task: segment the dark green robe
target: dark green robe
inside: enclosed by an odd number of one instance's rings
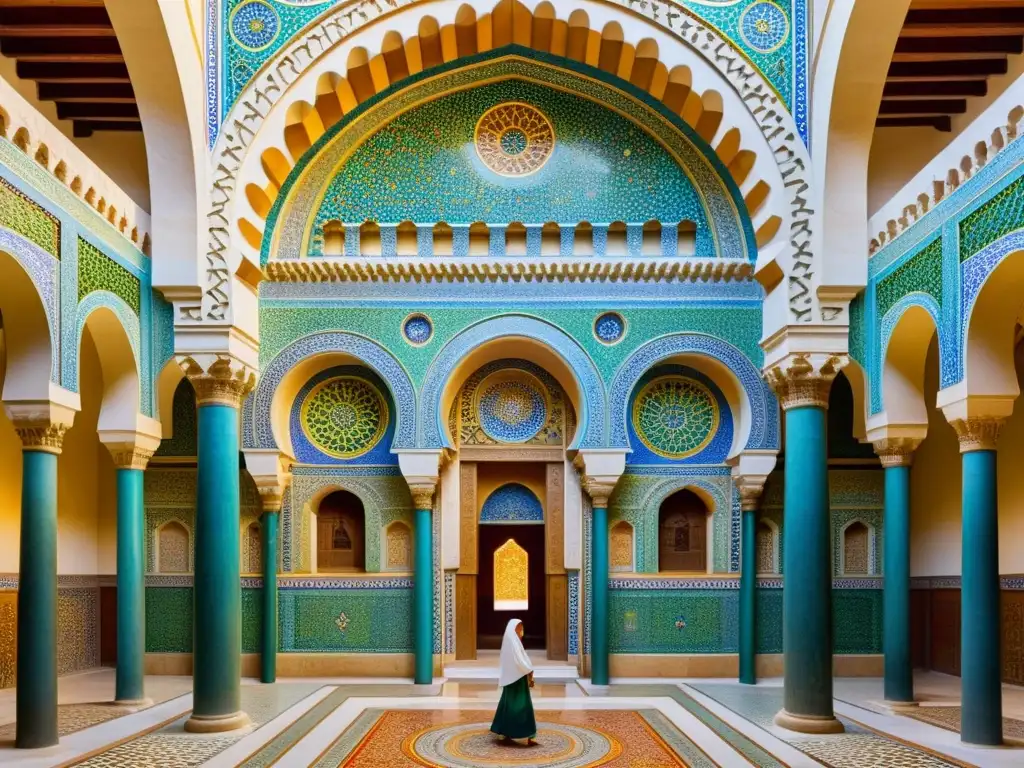
[[[495,716],[490,729],[494,733],[514,739],[535,738],[537,730],[529,685],[529,675],[525,675],[503,688]]]

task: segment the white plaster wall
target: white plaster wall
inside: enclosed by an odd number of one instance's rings
[[[881,128],[874,132],[869,158],[868,173],[868,214],[873,215],[910,181],[926,164],[948,144],[950,135],[928,127],[912,127],[908,128]]]
[[[116,573],[116,544],[117,508],[116,472],[111,455],[108,449],[97,441],[96,449],[98,474],[97,517],[97,574],[112,575]]]
[[[959,576],[961,572],[961,526],[962,470],[957,438],[941,412],[934,407],[937,377],[937,354],[933,343],[926,365],[926,399],[929,404],[929,423],[928,436],[916,453],[911,476],[912,539],[911,576]],[[999,518],[999,571],[1003,575],[1024,573],[1024,549],[1019,545],[1024,538],[1024,482],[1019,469],[1024,465],[1024,405],[1018,400],[1014,411],[1002,430],[999,441],[997,466]],[[1016,365],[1019,382],[1024,374],[1024,344],[1016,349]]]
[[[0,57],[0,76],[95,163],[138,205],[148,211],[150,207],[149,179],[144,136],[142,132],[100,132],[86,138],[73,138],[73,123],[69,120],[57,120],[55,102],[38,100],[36,82],[19,78],[16,74],[16,59]]]

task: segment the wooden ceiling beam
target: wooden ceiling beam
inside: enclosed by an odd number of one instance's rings
[[[137,104],[91,102],[85,103],[56,101],[58,119],[92,119],[110,121],[140,121],[139,112]]]
[[[994,75],[1006,74],[1008,67],[1007,60],[1004,58],[992,59],[950,60],[921,62],[892,62],[888,72],[888,78],[939,77],[982,77]]]
[[[986,95],[988,86],[986,80],[947,80],[931,80],[917,81],[913,80],[893,81],[886,81],[883,92],[883,98],[923,98],[940,96],[947,97],[981,97]]]
[[[967,99],[909,99],[891,100],[883,99],[880,104],[879,115],[943,115],[962,114],[967,111]]]
[[[990,54],[1015,55],[1024,52],[1024,40],[1018,35],[999,35],[997,36],[973,36],[955,37],[951,36],[929,37],[900,37],[897,41],[894,54]]]
[[[91,25],[42,24],[11,25],[0,22],[0,37],[8,38],[13,37],[116,37],[115,32],[111,26]]]
[[[7,56],[19,59],[42,55],[52,56],[57,55],[77,56],[86,55],[121,55],[120,47],[116,37],[91,37],[87,38],[71,37],[0,37],[0,52]]]
[[[16,66],[16,73],[19,78],[33,80],[39,83],[131,83],[126,66],[122,63],[88,63],[32,62],[19,61]]]
[[[73,133],[75,138],[86,138],[92,136],[95,131],[135,131],[142,132],[142,127],[141,122],[117,121],[89,120],[75,120],[73,123]]]
[[[40,100],[69,102],[80,101],[135,103],[135,97],[131,83],[56,83],[44,82],[38,84],[38,95]]]
[[[950,132],[952,129],[951,118],[948,116],[917,116],[913,117],[891,117],[879,118],[876,122],[876,128],[899,127],[929,127],[944,132]]]
[[[83,7],[104,8],[104,0],[0,0],[0,8],[22,8],[35,7],[58,8],[64,9],[76,7]]]

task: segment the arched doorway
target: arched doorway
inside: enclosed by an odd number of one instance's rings
[[[703,500],[695,492],[685,489],[670,495],[662,504],[659,511],[659,572],[707,572],[708,536],[708,521],[709,511]]]
[[[316,517],[316,571],[321,573],[342,572],[361,572],[365,570],[365,518],[363,505],[357,496],[347,491],[337,490],[323,498],[317,508]]]

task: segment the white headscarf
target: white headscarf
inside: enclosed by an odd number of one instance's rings
[[[533,667],[521,641],[516,632],[516,627],[522,622],[518,619],[511,619],[508,623],[503,637],[500,656],[500,667],[499,686],[504,687],[533,671]]]

